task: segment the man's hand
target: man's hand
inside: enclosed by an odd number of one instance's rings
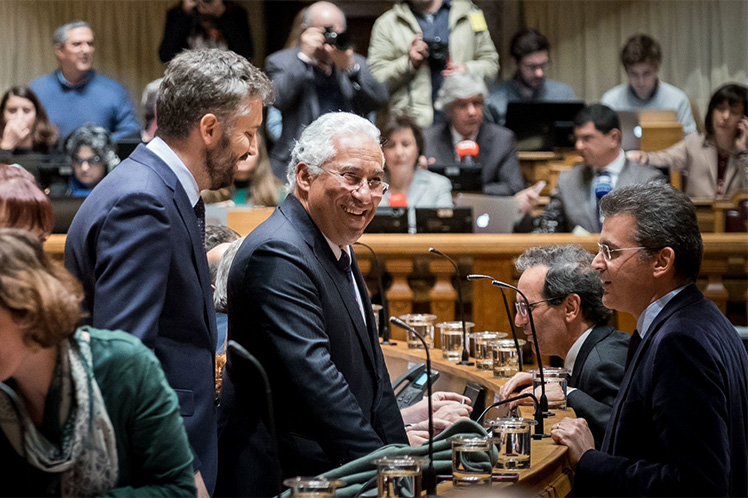
[[[539,194],[536,189],[537,183],[536,184],[520,191],[515,194],[514,195],[519,211],[526,214],[530,214],[539,201]]]
[[[27,140],[31,133],[31,129],[24,121],[17,119],[12,119],[6,123],[3,133],[2,139],[0,142],[0,149],[7,150],[14,150],[26,140]]]
[[[197,498],[210,498],[210,495],[207,490],[206,486],[201,475],[200,471],[196,471],[194,475],[195,481],[195,486],[197,490]]]
[[[324,44],[324,49],[333,65],[345,71],[351,70],[353,67],[355,62],[353,49],[340,50],[333,46],[328,44]]]
[[[197,11],[201,14],[218,18],[222,16],[225,12],[226,8],[223,0],[214,0],[208,4],[202,0],[197,0]]]
[[[419,446],[425,443],[429,439],[428,426],[428,419],[417,424],[412,425],[406,428],[407,435],[411,446]],[[434,435],[435,437],[451,425],[450,421],[443,420],[435,417],[433,421],[434,425]]]
[[[635,162],[639,162],[645,164],[648,162],[648,156],[646,152],[638,150],[634,150],[626,152],[626,158],[630,160]]]
[[[583,454],[590,450],[594,450],[594,439],[586,421],[581,418],[564,418],[560,422],[553,425],[551,429],[551,437],[556,443],[564,445],[568,447],[570,464],[573,470],[576,470],[577,465]]]
[[[421,34],[419,34],[414,37],[409,50],[409,60],[414,69],[418,69],[423,62],[428,58],[429,53],[428,48],[428,44],[424,42]]]
[[[301,52],[309,58],[316,61],[324,56],[324,29],[317,27],[309,27],[300,35],[300,44],[299,48]]]
[[[521,386],[532,385],[532,375],[526,372],[518,372],[506,383],[499,389],[500,400],[506,399],[512,396],[514,392],[517,388]]]
[[[442,392],[440,391],[432,394],[432,401],[434,416],[444,418],[449,422],[453,422],[460,418],[468,416],[472,411],[472,407],[468,406],[471,402],[469,398],[452,392]],[[425,398],[414,405],[402,409],[401,413],[404,423],[409,424],[418,424],[428,420],[428,400]]]

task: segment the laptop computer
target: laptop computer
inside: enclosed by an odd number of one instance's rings
[[[551,101],[516,101],[508,103],[506,116],[505,127],[513,131],[517,138],[519,151],[550,151],[556,148],[574,148],[573,129],[573,118],[584,107],[584,103],[580,101],[555,102]]]
[[[512,196],[502,197],[474,194],[469,194],[459,193],[455,199],[455,205],[469,207],[472,209],[473,217],[473,233],[512,233],[516,221],[521,217],[516,200]]]
[[[622,137],[622,147],[624,151],[637,150],[641,150],[641,142],[642,130],[640,123],[639,112],[634,110],[623,110],[618,112]]]
[[[372,220],[366,228],[364,233],[408,233],[409,226],[408,219],[408,209],[403,207],[399,208],[395,208],[386,206],[379,206]]]
[[[472,209],[469,207],[456,207],[452,208],[415,208],[416,233],[471,233],[473,225],[472,216]]]
[[[482,165],[475,163],[469,165],[456,163],[451,164],[434,164],[428,166],[428,170],[446,177],[450,180],[453,192],[482,192]]]

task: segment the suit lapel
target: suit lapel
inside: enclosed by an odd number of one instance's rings
[[[595,346],[612,332],[612,326],[597,326],[592,330],[580,349],[574,364],[574,371],[569,382],[570,387],[577,387],[579,379],[579,374],[582,370],[588,356]]]
[[[591,167],[586,165],[579,169],[580,178],[579,185],[581,186],[578,199],[580,201],[575,208],[582,219],[586,220],[586,226],[592,227],[596,227],[596,231],[599,225],[599,221],[596,216],[597,216],[596,200],[592,196],[592,181],[594,177],[594,172]],[[589,209],[591,204],[594,209]]]

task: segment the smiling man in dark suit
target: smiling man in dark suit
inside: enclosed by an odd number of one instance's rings
[[[278,454],[283,477],[318,474],[365,455],[386,444],[408,442],[381,351],[370,301],[351,246],[357,241],[372,218],[386,188],[378,130],[364,118],[348,113],[327,113],[306,127],[293,151],[288,169],[289,195],[272,216],[249,235],[235,257],[228,281],[229,338],[246,347],[265,367],[274,396],[274,418],[278,439]],[[268,440],[257,405],[243,402],[255,397],[256,385],[233,368],[237,363],[230,350],[222,392],[221,421],[226,423],[220,438],[222,462],[219,474],[219,492],[228,495],[269,495],[277,492],[268,463]]]
[[[694,206],[685,194],[667,185],[652,183],[618,188],[603,198],[600,209],[605,218],[593,267],[599,272],[604,292],[603,303],[611,309],[632,314],[638,322],[630,344],[626,372],[613,408],[600,452],[594,449],[592,437],[583,419],[563,419],[551,428],[554,441],[568,446],[570,463],[576,470],[574,495],[582,496],[748,496],[748,355],[735,329],[714,303],[706,299],[695,285],[704,249]]]
[[[600,447],[616,395],[623,377],[626,355],[630,336],[607,324],[612,312],[602,304],[602,286],[598,274],[591,267],[592,255],[579,246],[569,245],[531,248],[517,259],[516,268],[521,274],[517,285],[529,299],[542,355],[560,356],[564,361],[564,367],[570,371],[568,405],[576,411],[577,415],[587,420],[595,439],[595,447]],[[532,374],[520,372],[507,382],[500,391],[502,398],[508,398],[518,386],[532,386]],[[531,332],[526,304],[518,301],[515,323],[530,338]],[[559,392],[548,391],[549,400],[560,399]],[[533,387],[528,387],[522,392],[531,392]]]
[[[90,324],[97,328],[125,330],[140,338],[159,357],[170,386],[175,389],[193,453],[196,484],[201,497],[213,492],[217,468],[217,443],[215,418],[214,355],[216,344],[216,327],[209,270],[204,248],[204,209],[199,190],[225,187],[231,183],[237,163],[257,153],[256,134],[262,120],[262,107],[273,92],[268,78],[241,56],[231,52],[214,49],[183,52],[169,63],[158,93],[158,131],[155,140],[140,146],[93,190],[78,212],[68,233],[65,252],[67,268],[82,281],[85,292],[84,307]]]

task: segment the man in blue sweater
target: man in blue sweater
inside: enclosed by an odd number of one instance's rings
[[[62,25],[55,32],[53,39],[55,53],[59,66],[54,72],[34,79],[30,85],[47,111],[50,119],[58,128],[61,137],[65,137],[78,128],[86,124],[92,124],[103,127],[109,131],[115,141],[129,136],[139,136],[140,132],[137,115],[127,91],[120,83],[96,73],[92,68],[94,51],[94,34],[88,23],[79,20]]]

